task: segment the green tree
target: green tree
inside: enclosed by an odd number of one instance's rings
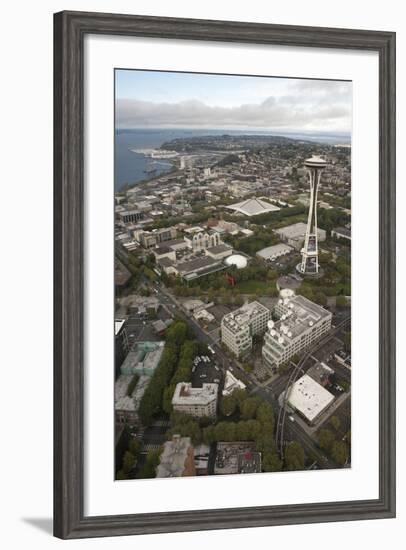
[[[253,419],[255,416],[258,408],[261,403],[261,399],[257,397],[248,397],[239,404],[239,407],[242,419],[245,420]]]
[[[244,362],[243,365],[244,370],[248,373],[252,373],[254,369],[254,365],[250,362]]]
[[[348,448],[347,444],[343,441],[335,441],[332,446],[331,451],[331,456],[336,463],[340,465],[344,465],[347,460],[348,456]]]
[[[341,380],[341,385],[345,392],[348,392],[350,389],[350,384],[349,382],[345,380]]]
[[[210,445],[216,441],[216,429],[214,425],[210,425],[203,429],[202,439],[205,444]]]
[[[274,472],[282,470],[283,464],[276,452],[264,452],[262,458],[262,470],[265,472]]]
[[[159,363],[152,376],[151,382],[147,387],[141,399],[138,412],[142,423],[145,426],[149,425],[155,415],[160,412],[162,405],[164,388],[168,385],[176,366],[178,356],[176,346],[171,343],[166,343],[164,350]]]
[[[131,471],[134,466],[135,461],[135,457],[133,453],[129,451],[126,451],[123,457],[122,465],[122,469],[125,474],[127,474]]]
[[[286,446],[285,453],[285,466],[288,471],[299,470],[304,470],[304,458],[305,460],[304,450],[301,444],[296,441],[292,441]]]
[[[323,306],[327,305],[327,298],[325,294],[323,292],[319,291],[314,294],[314,301],[319,304]]]
[[[128,446],[129,451],[134,455],[135,458],[139,453],[140,451],[142,446],[142,442],[138,439],[134,438],[132,438],[129,443],[129,448]]]
[[[259,434],[256,439],[256,446],[258,451],[267,452],[271,453],[276,452],[276,448],[273,433],[273,423],[264,422],[266,423],[261,423],[261,430]]]
[[[340,420],[338,416],[332,416],[330,419],[330,423],[333,428],[337,431],[339,430],[341,424]]]
[[[231,394],[223,397],[221,401],[220,407],[221,411],[224,416],[230,416],[236,411],[237,407],[237,401],[233,394]]]
[[[187,324],[183,321],[177,321],[173,322],[168,328],[166,332],[166,341],[174,344],[179,347],[184,343],[187,338],[188,334],[188,328]]]
[[[215,427],[215,435],[216,441],[232,441],[235,439],[236,429],[236,425],[232,422],[223,421],[218,423]]]
[[[239,306],[239,307],[243,305],[244,301],[243,296],[239,294],[236,294],[234,300],[234,305]]]
[[[116,477],[117,480],[124,480],[128,479],[128,474],[126,474],[122,469],[118,471]]]
[[[261,424],[258,420],[252,419],[248,419],[250,420],[244,421],[246,429],[249,435],[248,434],[248,439],[256,441],[260,436],[262,432],[262,428]]]
[[[320,447],[328,452],[331,450],[335,437],[332,431],[328,429],[321,429],[319,433],[318,439]]]
[[[141,469],[136,478],[146,479],[151,478],[156,478],[156,469],[159,464],[160,460],[161,448],[156,450],[152,450],[148,452],[144,466]]]
[[[347,304],[347,300],[345,296],[341,295],[340,295],[336,297],[336,306],[339,307],[345,307]]]
[[[267,401],[262,401],[258,406],[258,407],[256,411],[256,419],[262,423],[262,424],[266,423],[272,425],[272,427],[271,431],[273,431],[274,419],[274,412],[273,408],[270,403],[266,402]]]
[[[241,402],[247,398],[247,394],[245,390],[246,389],[235,389],[232,393],[232,394],[236,401],[238,406],[240,406]]]
[[[170,414],[172,411],[172,399],[174,394],[175,388],[175,384],[171,384],[165,388],[163,392],[162,404],[162,408],[165,413]]]
[[[190,437],[193,444],[199,444],[202,439],[202,432],[200,427],[197,421],[191,417],[186,417],[186,419],[179,420],[178,422],[172,420],[171,427],[166,434],[168,439],[172,439],[173,435],[178,434],[184,437]]]
[[[191,380],[193,361],[198,352],[199,347],[197,343],[193,341],[187,340],[183,344],[180,350],[179,359],[175,372],[171,380],[171,385],[175,385],[180,382],[187,382]]]

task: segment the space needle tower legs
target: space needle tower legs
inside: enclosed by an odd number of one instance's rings
[[[321,173],[327,164],[325,160],[319,157],[313,156],[305,161],[305,167],[308,171],[310,187],[310,199],[308,219],[304,243],[304,245],[301,251],[302,255],[302,261],[297,267],[298,271],[305,275],[313,275],[318,274],[319,270],[318,255],[317,215],[317,198],[318,188],[320,181]]]

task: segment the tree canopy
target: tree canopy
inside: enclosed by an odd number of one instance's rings
[[[321,429],[319,433],[319,437],[318,438],[320,447],[328,452],[330,451],[333,443],[335,439],[334,433],[331,430],[327,429]]]
[[[285,453],[285,465],[286,469],[290,471],[297,470],[304,470],[304,463],[305,459],[304,450],[301,444],[296,441],[292,441],[286,446]]]

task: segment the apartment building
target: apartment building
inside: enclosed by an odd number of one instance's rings
[[[205,383],[199,388],[192,387],[191,383],[180,382],[176,386],[172,401],[172,405],[175,411],[176,411],[196,417],[212,417],[216,416],[217,409],[218,389],[218,383]]]
[[[267,323],[271,317],[271,311],[258,301],[245,304],[235,311],[224,316],[221,323],[221,340],[237,358],[243,357],[249,352],[252,347],[252,337],[257,334],[262,334],[266,331]]]

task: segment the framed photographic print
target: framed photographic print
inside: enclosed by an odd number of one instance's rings
[[[61,538],[74,538],[394,517],[395,513],[395,33],[74,12],[55,14],[55,301],[55,441],[54,534]]]

